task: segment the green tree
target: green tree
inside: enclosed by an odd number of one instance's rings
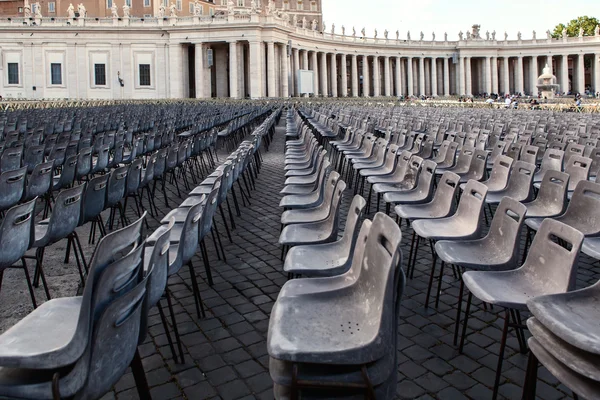
[[[567,25],[560,23],[555,27],[551,37],[558,38],[562,37],[562,32],[566,27],[567,36],[572,37],[577,37],[579,34],[580,28],[583,28],[584,32],[584,36],[593,36],[595,32],[596,26],[600,25],[600,22],[597,18],[585,16],[582,16],[577,18],[570,21]]]

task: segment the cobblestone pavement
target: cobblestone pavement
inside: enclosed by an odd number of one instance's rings
[[[168,282],[175,298],[175,310],[185,352],[185,364],[175,364],[157,310],[151,311],[149,336],[140,349],[153,399],[272,399],[272,382],[269,375],[266,343],[269,315],[281,287],[286,281],[286,275],[282,271],[281,250],[277,244],[279,234],[281,210],[278,205],[284,180],[283,162],[284,126],[279,124],[271,150],[263,153],[264,163],[249,205],[241,207],[242,215],[235,219],[237,227],[232,233],[232,242],[227,241],[220,215],[216,217],[227,255],[227,262],[219,261],[211,240],[207,244],[215,284],[211,289],[206,282],[202,259],[194,258],[202,297],[207,310],[206,318],[198,320],[195,310],[188,268]],[[398,398],[417,399],[490,399],[501,331],[497,314],[501,310],[485,311],[475,302],[469,327],[477,332],[467,338],[464,354],[460,355],[452,342],[458,290],[458,283],[449,270],[444,277],[439,307],[424,309],[424,302],[431,265],[430,247],[420,246],[414,279],[408,280],[402,302],[398,345]],[[499,396],[509,399],[520,398],[527,356],[519,353],[516,337],[510,332]],[[541,399],[568,399],[571,393],[542,368],[537,393]],[[127,372],[104,399],[138,399],[132,374]],[[600,275],[598,264],[582,255],[580,261],[578,283],[582,287],[596,281]],[[403,256],[408,259],[412,231],[403,224]],[[171,207],[183,200],[178,197],[174,186],[168,185]],[[346,212],[352,197],[352,189],[348,189],[343,203],[342,214]],[[157,195],[157,203],[163,214],[168,212],[161,195]],[[57,251],[48,256],[61,260],[63,252]],[[158,221],[150,219],[151,228],[157,227]]]

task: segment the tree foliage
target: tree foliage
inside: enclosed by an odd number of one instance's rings
[[[568,22],[568,24],[560,23],[555,27],[551,37],[558,38],[562,37],[562,32],[566,27],[567,36],[572,37],[577,37],[582,26],[584,31],[584,36],[593,36],[597,25],[600,25],[600,21],[596,17],[582,16]]]

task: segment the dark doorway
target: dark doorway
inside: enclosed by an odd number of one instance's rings
[[[195,45],[188,45],[188,74],[189,78],[188,83],[188,98],[196,98],[196,90],[195,67]]]

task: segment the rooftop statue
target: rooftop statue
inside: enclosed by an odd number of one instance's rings
[[[71,2],[67,10],[68,16],[68,18],[75,18],[75,11],[74,7]]]
[[[111,7],[111,13],[113,18],[118,18],[118,8],[116,4],[117,3],[113,1],[113,3]],[[163,10],[164,12],[164,9]]]
[[[458,34],[460,42],[461,41],[463,40],[463,35],[464,35],[462,31],[461,30]]]
[[[130,7],[125,3],[123,6],[123,17],[128,18],[130,15]]]

